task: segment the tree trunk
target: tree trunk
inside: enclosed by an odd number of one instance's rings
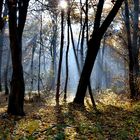
[[[68,8],[67,15],[68,16],[67,19],[67,30],[68,34],[67,39],[67,44],[66,57],[66,76],[64,90],[64,101],[66,101],[67,97],[67,88],[69,75],[69,71],[68,60],[69,49],[70,43],[70,8]],[[68,5],[70,5],[69,1],[68,0]]]
[[[32,50],[31,63],[31,67],[30,65],[31,69],[31,86],[30,91],[34,90],[33,89],[34,83],[34,55],[36,47],[36,43],[32,43],[34,44],[32,46]],[[35,42],[36,42],[36,36],[35,38]]]
[[[40,87],[41,75],[40,77],[41,69],[41,59],[42,47],[43,43],[42,36],[42,14],[41,12],[40,23],[40,46],[39,51],[38,64],[38,69],[39,67],[38,74],[38,95],[40,98]]]
[[[4,79],[5,81],[4,81],[4,86],[5,86],[5,93],[7,95],[9,94],[8,82],[7,83],[8,67],[9,67],[9,60],[10,60],[10,51],[8,47],[8,56],[7,56],[7,63],[6,64],[5,72],[4,72]],[[7,12],[8,12],[8,9],[7,9],[7,2],[6,2],[4,7],[3,17],[7,16],[8,14]],[[5,24],[6,24],[6,21],[4,21],[4,25],[2,30],[2,35],[4,35],[4,31],[5,31]],[[1,69],[1,64],[0,64],[0,69]],[[3,42],[1,42],[3,46]],[[0,57],[2,57],[2,54],[1,55]],[[1,58],[1,59],[3,59]],[[3,37],[2,37],[3,38]],[[2,47],[3,48],[3,47]],[[1,53],[2,53],[2,52]],[[1,62],[0,62],[1,63]],[[1,71],[1,70],[0,70]],[[1,81],[1,80],[0,81]]]
[[[81,75],[77,91],[76,96],[74,100],[75,103],[84,104],[84,98],[86,94],[87,86],[89,82],[89,80],[92,70],[94,63],[95,60],[100,46],[100,39],[97,37],[92,38],[94,39],[92,42],[92,39],[89,43],[90,45],[94,44],[94,51],[92,51],[92,46],[88,46],[88,49],[86,58],[85,62]]]
[[[56,102],[59,103],[59,99],[60,93],[59,94],[60,88],[60,84],[61,74],[62,60],[63,56],[63,52],[64,38],[64,24],[63,26],[64,22],[64,11],[62,8],[61,15],[61,21],[62,19],[61,24],[61,39],[60,54],[60,58],[58,68],[58,73],[57,82],[56,97]]]
[[[70,30],[72,43],[74,55],[77,66],[78,71],[79,75],[81,74],[80,63],[79,65],[78,57],[77,57],[75,48],[73,34],[71,24],[70,22]],[[95,110],[96,112],[97,110],[96,105],[93,97],[92,92],[90,81],[89,80],[88,90],[89,88],[89,93],[93,106]],[[87,36],[88,36],[88,29],[87,31]],[[87,37],[87,38],[88,38],[88,37]]]
[[[3,0],[1,0],[0,3],[0,18],[2,14],[3,3]]]
[[[2,66],[2,60],[3,46],[3,31],[0,31],[0,92],[2,92],[2,72],[1,74]]]
[[[116,15],[118,11],[122,4],[123,0],[117,0],[112,9],[101,26],[100,28],[100,21],[103,5],[104,1],[100,0],[98,5],[95,19],[94,30],[91,38],[88,43],[88,48],[86,57],[85,62],[80,79],[77,90],[75,100],[74,98],[74,103],[82,104],[82,105],[84,104],[84,100],[86,93],[88,82],[90,79],[90,77],[95,60],[100,47],[100,43],[103,36],[109,26]]]
[[[130,26],[129,11],[128,5],[128,1],[126,0],[125,1],[125,23],[127,34],[127,39],[128,47],[129,61],[129,82],[130,90],[131,98],[133,98],[133,92],[135,94],[136,93],[134,85],[133,72],[133,65],[134,65],[132,48],[133,50],[132,45],[131,37]]]
[[[138,90],[137,79],[139,71],[138,57],[138,53],[139,51],[137,42],[138,36],[137,37],[138,25],[138,8],[137,6],[138,2],[139,1],[135,0],[134,9],[135,16],[133,20],[133,40],[132,42],[130,27],[130,15],[129,11],[128,2],[129,1],[125,0],[125,23],[127,34],[127,43],[128,47],[129,61],[129,78],[130,94],[130,98],[132,99],[136,99],[138,94]]]
[[[3,0],[0,0],[0,30],[4,29],[3,28],[3,21],[2,14],[3,4]]]
[[[139,94],[139,87],[138,83],[139,69],[139,64],[138,57],[139,53],[138,38],[138,31],[139,15],[139,0],[134,0],[134,9],[133,24],[133,41],[132,43],[133,47],[132,51],[133,55],[133,63],[134,61],[133,66],[133,76],[132,74],[133,78],[133,85],[132,84],[131,89],[134,91],[131,91],[131,98],[133,99],[137,99],[137,98]],[[133,90],[132,87],[132,85],[133,86]]]
[[[4,74],[4,79],[5,91],[5,95],[8,95],[9,94],[8,81],[8,72],[9,68],[10,56],[10,50],[8,50],[8,54],[7,61]]]
[[[15,31],[13,27],[11,22],[12,18],[10,20],[10,11],[9,14],[9,19],[10,35],[10,43],[12,59],[12,64],[13,68],[12,79],[10,85],[10,93],[8,107],[8,113],[14,115],[25,115],[24,110],[23,112],[24,97],[25,89],[23,75],[23,70],[21,60],[21,51],[20,47],[21,43],[18,43],[19,39],[18,41],[15,35],[14,36]]]
[[[29,1],[27,0],[22,1],[22,0],[17,3],[17,1],[16,0],[10,1],[12,0],[8,0],[9,16],[9,29],[10,41],[10,45],[12,61],[12,65],[13,69],[12,78],[10,84],[10,92],[8,106],[8,113],[14,115],[25,115],[23,108],[24,102],[24,98],[25,88],[23,75],[22,58],[22,35],[26,19],[28,4]],[[18,9],[17,7],[18,5]],[[17,13],[18,11],[18,15]]]
[[[52,56],[51,54],[52,59],[51,68],[52,72],[50,76],[52,77],[51,84],[49,88],[50,89],[55,90],[56,78],[57,72],[56,68],[57,69],[56,57],[56,53],[57,41],[57,33],[58,35],[57,26],[57,15],[54,15],[53,13],[52,25],[53,23],[52,32],[53,34],[51,44],[51,49],[50,47],[51,52]]]
[[[78,56],[79,46],[80,42],[81,44],[80,39],[83,29],[83,9],[82,0],[80,0],[80,27],[81,25],[80,30],[78,37],[77,50],[77,54]],[[81,48],[80,47],[80,49],[81,49]]]
[[[4,22],[3,17],[4,16],[7,15],[7,9],[5,5],[4,10],[3,16],[2,16],[3,2],[3,0],[1,0],[0,3],[0,92],[2,92],[2,82],[1,78],[2,78],[1,72],[2,68],[2,60],[3,46],[3,35],[4,31],[3,30],[4,26]]]
[[[134,2],[134,9],[133,24],[133,55],[134,59],[133,57],[134,61],[134,73],[136,76],[137,77],[139,73],[139,67],[138,56],[139,52],[138,39],[138,30],[139,16],[139,0],[133,0]]]
[[[94,29],[96,31],[93,31],[92,38],[88,43],[88,48],[86,56],[85,62],[81,75],[79,83],[77,90],[76,96],[74,100],[74,102],[80,104],[84,105],[84,100],[86,93],[87,87],[90,80],[90,77],[94,63],[100,46],[100,44],[101,39],[98,33],[98,38],[96,34],[98,29],[99,29],[101,17],[101,15],[104,3],[104,0],[100,0],[97,7],[97,10],[95,18]],[[94,46],[95,46],[93,50],[92,49],[92,44],[94,44]]]
[[[80,47],[80,56],[81,66],[81,70],[83,68],[84,60],[84,48],[85,34],[86,22],[85,20],[82,28],[81,44]]]
[[[93,107],[97,114],[98,113],[99,113],[98,109],[97,109],[96,105],[92,92],[91,82],[89,80],[88,88],[90,97]]]

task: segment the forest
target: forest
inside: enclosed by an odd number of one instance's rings
[[[140,140],[140,55],[139,51],[140,43],[140,0],[0,0],[0,140]]]

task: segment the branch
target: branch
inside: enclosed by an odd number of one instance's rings
[[[121,6],[124,0],[117,0],[112,9],[104,21],[99,30],[100,30],[101,36],[103,36],[109,26],[115,17],[117,13],[119,10],[119,9]]]
[[[102,13],[104,2],[104,0],[99,0],[99,2],[97,6],[97,11],[96,12],[94,26],[94,30],[98,30],[100,26],[101,15]]]

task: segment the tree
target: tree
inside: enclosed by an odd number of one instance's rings
[[[41,74],[41,59],[42,47],[43,43],[42,34],[42,12],[41,10],[40,17],[40,43],[39,50],[39,54],[38,58],[39,56],[38,60],[39,64],[38,65],[39,70],[38,71],[38,94],[40,98],[40,88]]]
[[[9,95],[8,81],[8,72],[9,68],[10,56],[10,50],[8,50],[8,55],[6,64],[4,72],[4,83],[5,91],[5,95]]]
[[[1,30],[0,33],[0,92],[2,92],[2,79],[1,81],[2,77],[2,73],[1,75],[2,67],[2,60],[3,46],[3,30]]]
[[[57,71],[56,73],[57,69],[56,71],[57,67],[57,63],[56,62],[57,50],[56,52],[57,48],[57,42],[58,32],[57,21],[58,15],[56,13],[52,13],[51,17],[52,19],[52,32],[51,43],[50,47],[51,53],[51,60],[52,58],[51,64],[51,68],[52,72],[51,75],[52,79],[51,82],[52,80],[51,84],[50,89],[54,90],[55,89],[56,77]]]
[[[1,76],[1,71],[2,57],[2,53],[3,41],[3,37],[2,32],[3,34],[3,29],[4,23],[2,15],[3,4],[3,0],[1,0],[0,3],[0,93],[2,91],[2,87]]]
[[[130,10],[131,7],[128,6],[128,0],[125,0],[125,16],[124,18],[125,24],[127,35],[127,45],[128,49],[129,63],[129,77],[130,93],[130,97],[133,99],[137,99],[138,94],[139,90],[138,90],[139,88],[137,82],[138,82],[137,79],[139,75],[139,67],[138,56],[139,52],[138,39],[138,23],[139,7],[139,0],[134,0],[134,7],[133,11],[132,9]],[[131,18],[131,14],[135,15]],[[134,13],[130,13],[131,10]],[[131,28],[132,27],[134,28]]]
[[[117,0],[114,5],[112,9],[100,27],[100,24],[101,16],[103,8],[104,2],[104,0],[99,0],[95,17],[94,28],[91,39],[88,42],[88,48],[86,57],[84,65],[81,76],[79,82],[76,94],[76,96],[73,102],[76,103],[80,104],[84,104],[84,98],[86,93],[88,82],[89,84],[90,77],[95,60],[100,47],[101,40],[104,34],[111,23],[116,15],[124,0]]]
[[[31,61],[30,67],[31,71],[30,73],[31,75],[31,84],[30,91],[34,90],[33,89],[34,81],[34,56],[36,48],[36,45],[37,35],[35,35],[32,40],[32,48]]]
[[[3,26],[3,21],[2,14],[3,4],[3,0],[1,0],[0,3],[0,30],[2,30]]]
[[[69,74],[68,60],[69,49],[70,45],[70,3],[68,0],[68,4],[67,17],[67,35],[68,33],[67,38],[67,43],[66,56],[66,76],[64,90],[64,101],[66,101],[67,97],[67,89]]]
[[[61,73],[62,63],[63,53],[64,39],[64,9],[62,9],[61,12],[61,37],[60,52],[60,56],[58,68],[57,84],[56,95],[56,102],[59,103],[59,99],[60,93],[59,94],[60,88],[60,83]]]
[[[1,79],[2,75],[1,77],[2,65],[2,61],[3,47],[3,38],[4,40],[3,36],[4,32],[4,27],[6,23],[7,13],[7,5],[6,1],[4,5],[3,0],[0,2],[0,91],[2,91],[2,80]]]
[[[22,36],[25,23],[26,19],[27,11],[29,0],[18,0],[20,1],[12,0],[8,0],[9,18],[9,27],[10,45],[12,61],[12,66],[13,70],[12,77],[10,85],[10,92],[8,106],[8,111],[6,111],[10,114],[17,115],[25,115],[23,108],[24,102],[24,98],[25,88],[23,75],[22,58]]]

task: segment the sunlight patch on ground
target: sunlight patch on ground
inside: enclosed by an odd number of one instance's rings
[[[129,100],[129,95],[125,93],[123,94],[117,94],[112,91],[113,90],[107,89],[109,90],[106,90],[100,93],[95,95],[95,98],[97,105],[110,105],[123,108],[123,109],[130,110],[132,109],[132,104],[130,98]]]
[[[0,139],[12,139],[16,140],[23,139],[42,140],[46,139],[50,140],[59,139],[64,140],[85,139],[89,139],[98,140],[107,139],[111,138],[115,140],[128,139],[136,139],[140,137],[140,122],[139,118],[140,114],[140,102],[132,103],[131,101],[132,106],[127,106],[127,104],[130,100],[127,99],[126,95],[117,95],[111,91],[107,91],[101,95],[95,96],[98,110],[99,109],[102,114],[96,114],[88,97],[85,100],[86,108],[73,104],[65,103],[61,101],[60,105],[52,104],[56,102],[47,96],[43,95],[43,100],[39,100],[31,102],[25,102],[25,108],[26,116],[22,117],[10,116],[6,114],[0,113]],[[71,97],[70,102],[73,101],[73,97]],[[122,104],[126,102],[126,104]]]

